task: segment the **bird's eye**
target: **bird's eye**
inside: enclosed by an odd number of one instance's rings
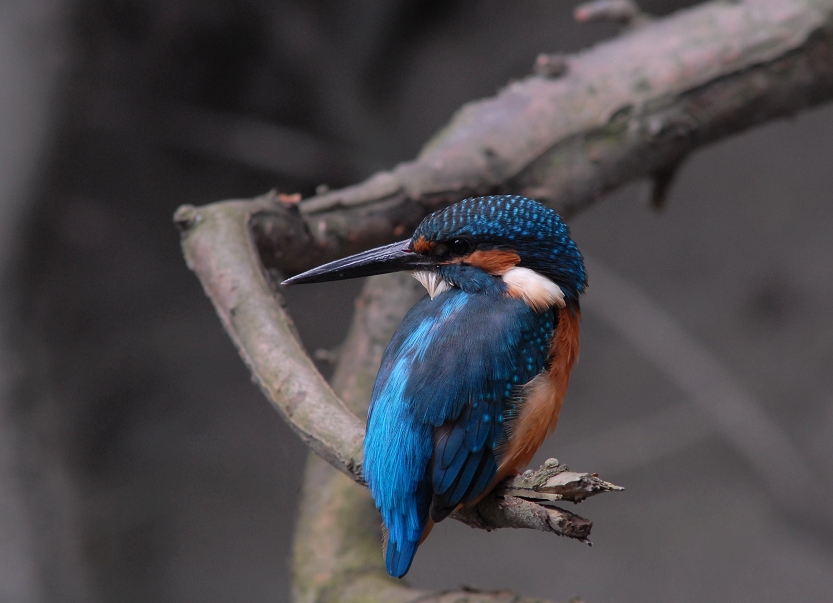
[[[469,240],[459,238],[451,241],[449,248],[454,255],[464,255],[468,253],[471,247]]]

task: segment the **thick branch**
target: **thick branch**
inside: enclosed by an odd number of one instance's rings
[[[418,158],[374,176],[360,184],[306,199],[290,223],[295,236],[287,236],[287,215],[264,213],[254,225],[263,241],[270,241],[275,263],[288,274],[373,245],[391,241],[411,231],[427,213],[469,195],[509,192],[533,197],[568,215],[592,203],[604,192],[635,179],[667,173],[695,149],[738,132],[833,98],[833,0],[745,0],[707,3],[649,23],[588,50],[564,58],[567,68],[561,77],[531,76],[507,86],[494,97],[467,104],[425,148]]]
[[[305,443],[325,460],[354,478],[359,475],[364,426],[344,405],[321,377],[298,340],[291,320],[281,306],[264,273],[249,230],[251,215],[269,206],[273,201],[271,196],[250,201],[232,201],[201,207],[183,206],[176,211],[175,220],[182,233],[182,246],[188,266],[198,276],[222,323],[261,389]]]

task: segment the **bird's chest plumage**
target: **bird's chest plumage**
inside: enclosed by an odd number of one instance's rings
[[[392,537],[411,540],[424,527],[429,509],[432,519],[440,520],[459,504],[471,502],[489,490],[497,474],[511,427],[523,414],[525,386],[548,369],[557,315],[551,310],[537,312],[521,300],[502,294],[493,295],[450,289],[433,300],[426,297],[407,314],[385,352],[373,394],[365,443],[365,477]]]

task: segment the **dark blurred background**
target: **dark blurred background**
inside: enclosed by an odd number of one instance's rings
[[[288,601],[289,553],[305,449],[254,387],[195,279],[182,262],[170,215],[179,204],[252,196],[273,188],[310,195],[318,185],[343,186],[412,156],[458,107],[528,73],[538,52],[575,51],[617,33],[612,25],[577,25],[565,0],[305,2],[301,0],[5,0],[0,6],[0,319],[0,602]],[[444,588],[468,584],[566,600],[579,596],[588,601],[829,601],[833,590],[833,202],[833,106],[747,133],[696,154],[683,168],[662,213],[648,211],[644,184],[630,185],[572,220],[575,239],[589,258],[591,286],[585,302],[582,353],[558,431],[541,452],[626,486],[626,492],[590,500],[577,510],[595,521],[594,547],[526,531],[486,534],[446,521],[423,546],[409,578],[418,586]],[[288,301],[309,349],[332,348],[343,337],[359,282],[289,290]],[[693,2],[643,0],[647,11],[661,15]]]

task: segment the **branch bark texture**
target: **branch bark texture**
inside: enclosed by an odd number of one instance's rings
[[[271,248],[274,262],[290,275],[325,261],[393,240],[411,232],[427,213],[467,196],[505,192],[530,196],[568,216],[589,205],[605,192],[638,178],[656,178],[661,183],[693,150],[750,127],[788,115],[833,98],[833,0],[744,0],[706,3],[648,23],[583,52],[563,57],[567,67],[557,78],[533,75],[508,85],[495,96],[467,104],[425,147],[417,158],[371,177],[363,183],[303,200],[292,215],[266,213],[256,218],[254,228]]]
[[[282,302],[273,290],[261,263],[249,230],[252,214],[272,205],[273,195],[257,200],[223,202],[199,208],[184,205],[175,213],[175,220],[182,232],[182,245],[188,266],[199,278],[207,295],[212,301],[222,323],[259,386],[289,424],[311,449],[333,465],[352,476],[359,476],[364,425],[348,410],[322,378],[299,342],[291,319],[282,308]]]

